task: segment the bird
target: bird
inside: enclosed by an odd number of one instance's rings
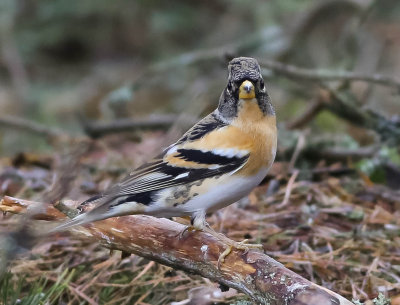
[[[220,96],[217,108],[187,131],[180,139],[163,150],[161,154],[134,170],[126,177],[102,193],[83,202],[78,208],[80,215],[56,227],[55,231],[64,230],[71,227],[118,216],[143,214],[158,217],[190,217],[192,224],[183,231],[200,230],[213,235],[227,244],[227,248],[218,260],[218,264],[222,263],[233,247],[245,250],[260,245],[252,245],[241,242],[234,242],[211,228],[206,221],[206,215],[225,207],[248,195],[265,177],[275,158],[277,146],[277,132],[275,111],[266,88],[257,59],[248,57],[239,57],[231,60],[228,65],[228,77],[227,84]],[[87,211],[89,205],[94,207]]]

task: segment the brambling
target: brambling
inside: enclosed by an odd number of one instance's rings
[[[225,241],[228,247],[217,262],[220,263],[233,247],[246,250],[251,246],[242,242],[234,242],[211,229],[205,219],[207,213],[215,211],[229,205],[245,196],[263,180],[274,160],[277,146],[277,134],[275,113],[265,86],[258,63],[254,58],[239,57],[230,61],[228,68],[229,72],[227,85],[220,96],[218,108],[200,121],[185,133],[178,141],[167,148],[157,157],[133,171],[130,175],[100,195],[89,199],[80,205],[81,214],[56,228],[58,230],[116,216],[142,214],[160,217],[190,216],[192,227],[209,233]],[[94,205],[93,209],[86,211],[88,205]]]

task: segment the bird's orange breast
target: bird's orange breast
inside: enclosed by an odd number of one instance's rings
[[[258,106],[257,102],[251,101],[245,101],[239,110],[237,118],[234,119],[231,124],[210,133],[197,141],[185,144],[185,148],[201,149],[205,150],[222,149],[235,149],[239,151],[246,150],[250,152],[249,159],[246,164],[237,174],[248,176],[256,174],[259,170],[270,166],[274,160],[277,144],[277,137],[276,120],[275,116],[268,115],[264,115]]]
[[[277,138],[276,117],[273,115],[265,115],[261,110],[256,100],[240,100],[241,104],[239,106],[237,118],[232,122],[232,126],[238,128],[244,136],[248,138],[251,143],[251,151],[249,159],[246,165],[239,173],[243,175],[255,175],[260,169],[271,166],[272,163],[275,157],[277,145]]]
[[[255,129],[250,131],[248,136],[253,138],[253,145],[251,153],[248,161],[244,168],[241,170],[241,174],[246,175],[254,175],[258,173],[261,169],[269,168],[272,164],[275,158],[277,146],[277,132],[275,123],[276,121],[275,116],[266,118],[264,122],[259,124]]]

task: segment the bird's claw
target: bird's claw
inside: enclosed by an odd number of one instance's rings
[[[218,269],[221,270],[221,266],[223,262],[224,264],[225,258],[225,257],[229,255],[230,254],[232,250],[232,246],[227,246],[227,247],[224,251],[219,257],[217,263]]]
[[[239,250],[243,250],[245,255],[250,249],[261,249],[264,247],[260,244],[248,244],[248,239],[245,239],[244,241],[238,242],[229,243],[223,253],[219,256],[217,264],[219,270],[221,270],[221,266],[224,262],[226,257],[231,253],[233,248],[235,248]]]
[[[185,234],[188,232],[191,232],[196,231],[196,228],[192,226],[186,226],[185,229],[178,233],[177,236],[179,239],[183,239]]]

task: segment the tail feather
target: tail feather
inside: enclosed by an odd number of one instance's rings
[[[79,215],[74,218],[59,225],[50,231],[50,233],[53,233],[63,231],[79,225],[83,225],[90,222],[97,220],[99,220],[98,216],[94,215],[90,213],[85,213]]]
[[[59,225],[49,232],[51,233],[63,231],[71,228],[75,226],[82,225],[95,221],[101,220],[112,217],[132,214],[136,214],[143,209],[137,209],[137,204],[132,202],[130,209],[116,209],[114,208],[110,209],[110,205],[112,208],[112,202],[118,198],[118,196],[102,195],[93,197],[81,204],[82,207],[88,204],[95,206],[88,211],[81,214]]]
[[[87,212],[81,214],[59,225],[49,232],[52,233],[63,231],[79,225],[83,225],[94,221],[101,220],[107,218],[111,216],[108,212],[108,208],[109,204],[113,199],[113,197],[102,194],[97,196],[92,197],[87,200],[79,206],[84,207],[90,204],[95,206]]]

